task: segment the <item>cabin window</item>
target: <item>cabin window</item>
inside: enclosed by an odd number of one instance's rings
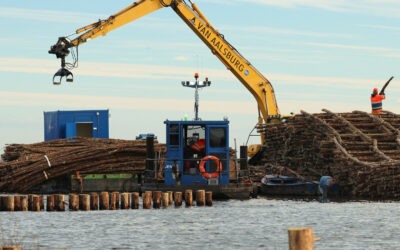
[[[170,145],[174,145],[178,146],[179,144],[179,125],[177,124],[170,124],[169,127],[169,143]]]
[[[205,128],[204,126],[196,125],[189,125],[191,126],[186,126],[184,127],[185,145],[187,146],[191,146],[201,140],[203,141],[203,145],[204,145],[205,135]]]
[[[198,174],[198,165],[201,158],[205,156],[205,149],[206,145],[205,134],[205,127],[201,125],[188,125],[184,127],[184,147],[183,152],[184,156],[183,169],[184,174],[190,174],[194,175]]]
[[[210,128],[210,146],[214,148],[219,148],[226,147],[226,129],[224,128]]]

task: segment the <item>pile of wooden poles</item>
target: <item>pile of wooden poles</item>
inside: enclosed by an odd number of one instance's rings
[[[6,146],[5,151],[2,155],[2,158],[5,162],[0,163],[0,192],[27,192],[32,188],[45,182],[50,179],[55,178],[78,171],[83,174],[88,173],[141,173],[145,170],[146,152],[146,140],[128,140],[106,139],[82,138],[74,138],[72,139],[63,139],[37,143],[33,144],[11,144]],[[155,151],[161,154],[165,154],[165,144],[158,144],[155,140],[154,145]]]
[[[333,113],[324,109],[325,113],[315,114],[302,113],[294,116],[283,123],[268,124],[259,128],[260,132],[265,134],[264,153],[252,162],[253,175],[259,175],[258,178],[277,169],[288,170],[310,180],[317,180],[324,175],[332,175],[339,186],[341,195],[355,198],[378,199],[400,199],[400,145],[398,124],[400,117],[390,118],[372,116],[364,112],[356,111],[349,113]],[[287,172],[277,174],[287,174]]]

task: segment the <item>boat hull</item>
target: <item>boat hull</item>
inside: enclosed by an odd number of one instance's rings
[[[279,177],[269,176],[271,177],[264,177],[261,181],[259,188],[259,193],[262,195],[284,195],[291,196],[289,195],[298,196],[313,196],[318,195],[318,182],[312,181],[301,181],[300,179],[292,177],[287,177],[283,176]]]

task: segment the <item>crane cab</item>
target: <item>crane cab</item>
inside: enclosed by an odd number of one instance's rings
[[[204,121],[200,120],[186,121],[172,121],[166,120],[166,143],[167,149],[164,173],[165,185],[201,186],[229,184],[229,120],[215,121]]]

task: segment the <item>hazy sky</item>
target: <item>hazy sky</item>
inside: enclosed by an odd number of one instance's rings
[[[133,2],[128,0],[108,1],[0,0],[1,35],[0,40],[0,146],[11,143],[30,143],[43,141],[43,112],[57,110],[110,109],[110,138],[133,139],[138,133],[155,132],[161,142],[165,142],[164,119],[179,120],[186,115],[193,118],[194,90],[180,86],[181,80],[192,80],[194,72],[199,72],[201,79],[208,77],[212,82],[211,87],[200,91],[200,116],[203,120],[229,118],[231,129],[231,143],[235,138],[238,146],[243,145],[257,121],[256,101],[247,90],[222,64],[170,8],[162,9],[85,44],[79,47],[79,68],[74,70],[75,82],[53,87],[52,76],[60,67],[60,61],[47,52],[59,37],[73,34],[76,29],[112,15]],[[281,114],[298,113],[302,110],[312,113],[320,112],[323,107],[334,112],[370,111],[369,96],[373,87],[380,88],[391,75],[396,76],[388,88],[384,109],[399,113],[400,81],[400,1],[396,0],[245,0],[199,0],[195,2],[209,20],[238,51],[272,82]]]

